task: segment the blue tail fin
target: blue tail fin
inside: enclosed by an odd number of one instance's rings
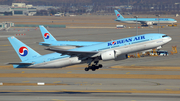
[[[117,20],[121,20],[125,18],[116,10],[114,10],[115,14],[116,14]]]
[[[36,57],[41,56],[40,54],[35,51],[25,44],[13,36],[12,37],[8,37],[8,39],[16,52],[20,58],[22,62],[25,61],[32,59]]]
[[[39,25],[40,30],[42,35],[45,42],[56,41],[57,41],[49,32],[43,25]]]

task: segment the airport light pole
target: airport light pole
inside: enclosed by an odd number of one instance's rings
[[[134,16],[135,19],[136,17],[136,35],[138,35],[138,29],[137,20],[138,16]]]
[[[160,15],[156,15],[158,18],[158,33],[160,33],[159,24],[159,19]]]
[[[137,20],[138,16],[134,16],[135,19],[136,17],[136,35],[138,35],[138,29]],[[138,58],[138,53],[136,53],[136,54]]]

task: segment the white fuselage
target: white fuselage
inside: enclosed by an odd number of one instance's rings
[[[151,40],[147,41],[134,44],[126,43],[125,43],[126,45],[119,47],[113,48],[113,50],[115,50],[116,52],[116,57],[123,54],[127,54],[135,52],[137,52],[145,50],[157,48],[157,47],[162,46],[167,43],[171,40],[173,39],[171,37],[167,37],[165,38],[158,39],[154,40]],[[107,51],[112,50],[112,48],[109,49],[105,50],[104,50],[99,53],[100,54],[104,52],[105,51]]]
[[[117,57],[119,55],[131,53],[141,51],[155,48],[163,45],[170,41],[172,39],[169,37],[165,37],[167,38],[163,38],[154,40],[144,41],[146,42],[141,42],[133,44],[126,43],[126,45],[120,47],[112,48],[101,51],[95,55],[94,56],[94,57],[97,56],[105,51],[113,50],[117,51],[116,52]],[[34,68],[58,68],[67,66],[77,64],[85,62],[83,61],[78,59],[78,57],[66,57],[68,58],[59,59],[51,61],[38,64],[29,66],[29,67]]]
[[[173,24],[178,22],[176,21],[158,21],[160,22],[156,21],[146,21],[148,22],[146,23],[151,22],[154,24],[159,24],[157,23],[164,24]],[[120,22],[132,24],[136,24],[136,21],[118,21]],[[141,22],[137,22],[137,24],[141,24]]]
[[[77,64],[83,62],[77,58],[79,57],[66,57],[68,58],[59,59],[51,61],[38,64],[29,66],[31,68],[58,68],[71,65]]]

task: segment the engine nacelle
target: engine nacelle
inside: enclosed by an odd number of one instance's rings
[[[120,55],[115,58],[115,61],[123,60],[128,58],[128,55],[126,54],[122,54],[124,55]]]
[[[153,25],[153,22],[147,22],[147,25]]]
[[[116,54],[114,50],[109,50],[111,51],[107,51],[101,54],[101,56],[102,60],[106,61],[107,60],[111,60],[116,58]]]

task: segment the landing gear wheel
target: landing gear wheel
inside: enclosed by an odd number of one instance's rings
[[[102,64],[98,64],[100,65],[97,67],[102,68],[103,67]]]
[[[97,67],[94,65],[92,65],[92,68]]]
[[[89,67],[88,69],[86,66],[85,71],[89,71]]]
[[[97,69],[93,68],[92,67],[92,71],[95,71]]]
[[[96,66],[94,65],[91,66],[92,71],[95,71],[96,70]]]

